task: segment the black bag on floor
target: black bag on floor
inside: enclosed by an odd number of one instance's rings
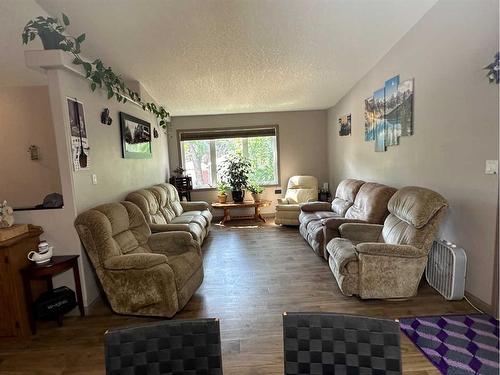
[[[35,316],[38,318],[53,318],[66,313],[70,311],[77,306],[75,292],[66,286],[64,286],[42,293],[35,302],[34,307]]]

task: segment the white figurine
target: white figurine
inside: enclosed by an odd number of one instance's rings
[[[13,208],[7,205],[7,201],[4,200],[2,204],[0,204],[0,228],[4,228],[11,227],[14,223]]]

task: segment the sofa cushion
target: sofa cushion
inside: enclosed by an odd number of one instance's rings
[[[279,211],[290,211],[297,212],[297,216],[300,209],[300,205],[298,204],[280,204],[276,205],[276,210]]]
[[[160,210],[168,223],[175,217],[176,217],[176,213],[170,205],[168,201],[167,191],[160,186],[154,186],[148,189],[148,190],[152,192],[155,196],[158,202]]]
[[[332,201],[331,206],[331,210],[341,216],[344,216],[347,210],[351,207],[353,203],[351,202],[346,201],[340,198],[336,198]]]
[[[396,191],[396,189],[382,184],[368,182],[363,184],[359,190],[352,206],[347,211],[345,215],[346,218],[351,219],[362,220],[371,223],[382,223],[388,214],[387,205],[390,199]]]
[[[353,179],[345,179],[339,183],[338,187],[337,187],[334,200],[332,202],[331,209],[336,213],[341,216],[345,215],[346,210],[352,205],[358,192],[360,188],[364,183],[364,181]]]
[[[207,226],[207,222],[205,218],[201,215],[188,215],[184,212],[183,214],[173,219],[172,222],[174,224],[185,224],[194,223],[198,224],[201,228],[205,228]]]

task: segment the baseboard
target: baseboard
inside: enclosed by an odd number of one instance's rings
[[[465,291],[465,295],[470,301],[474,306],[486,313],[497,318],[498,320],[498,316],[494,316],[496,315],[496,310],[495,306],[489,304],[483,301],[469,292]]]
[[[261,214],[264,218],[268,219],[275,218],[275,213],[263,213]],[[212,223],[216,223],[222,220],[223,218],[223,216],[213,216],[213,218]],[[250,214],[249,217],[251,216]]]

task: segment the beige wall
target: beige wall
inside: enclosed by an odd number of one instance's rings
[[[12,207],[32,207],[43,202],[43,198],[50,193],[56,192],[61,193],[55,140],[50,110],[48,88],[44,86],[35,86],[31,87],[0,87],[0,181],[0,201],[7,200]],[[31,145],[39,146],[40,160],[31,160],[28,150]]]
[[[171,170],[176,169],[179,164],[177,132],[178,129],[191,129],[237,127],[265,125],[279,125],[279,152],[281,179],[281,187],[284,195],[289,177],[302,174],[316,176],[320,183],[327,181],[326,142],[326,111],[296,111],[294,112],[282,112],[260,113],[197,116],[189,116],[173,117],[172,124],[172,130],[169,134],[169,144],[170,166]],[[274,190],[280,187],[267,187],[261,197],[273,201],[272,207],[263,209],[263,213],[273,213],[276,200],[282,195],[275,195]],[[216,201],[216,191],[199,191],[192,194],[193,200]],[[216,212],[217,216],[222,213]]]
[[[498,48],[498,0],[462,0],[446,1],[440,0],[391,50],[366,76],[362,78],[340,102],[328,111],[328,154],[331,184],[337,184],[342,178],[351,177],[377,181],[399,187],[406,185],[418,185],[435,189],[449,200],[451,208],[442,231],[442,237],[464,247],[468,257],[466,290],[489,305],[492,301],[494,260],[496,228],[498,175],[484,175],[485,159],[498,159],[498,109],[499,103],[498,86],[489,84],[482,68],[490,62]],[[364,99],[384,85],[384,81],[398,74],[402,80],[415,77],[415,92],[414,113],[415,135],[401,138],[401,145],[390,147],[386,153],[375,153],[373,142],[364,142]],[[338,137],[338,117],[352,112],[352,137]]]

